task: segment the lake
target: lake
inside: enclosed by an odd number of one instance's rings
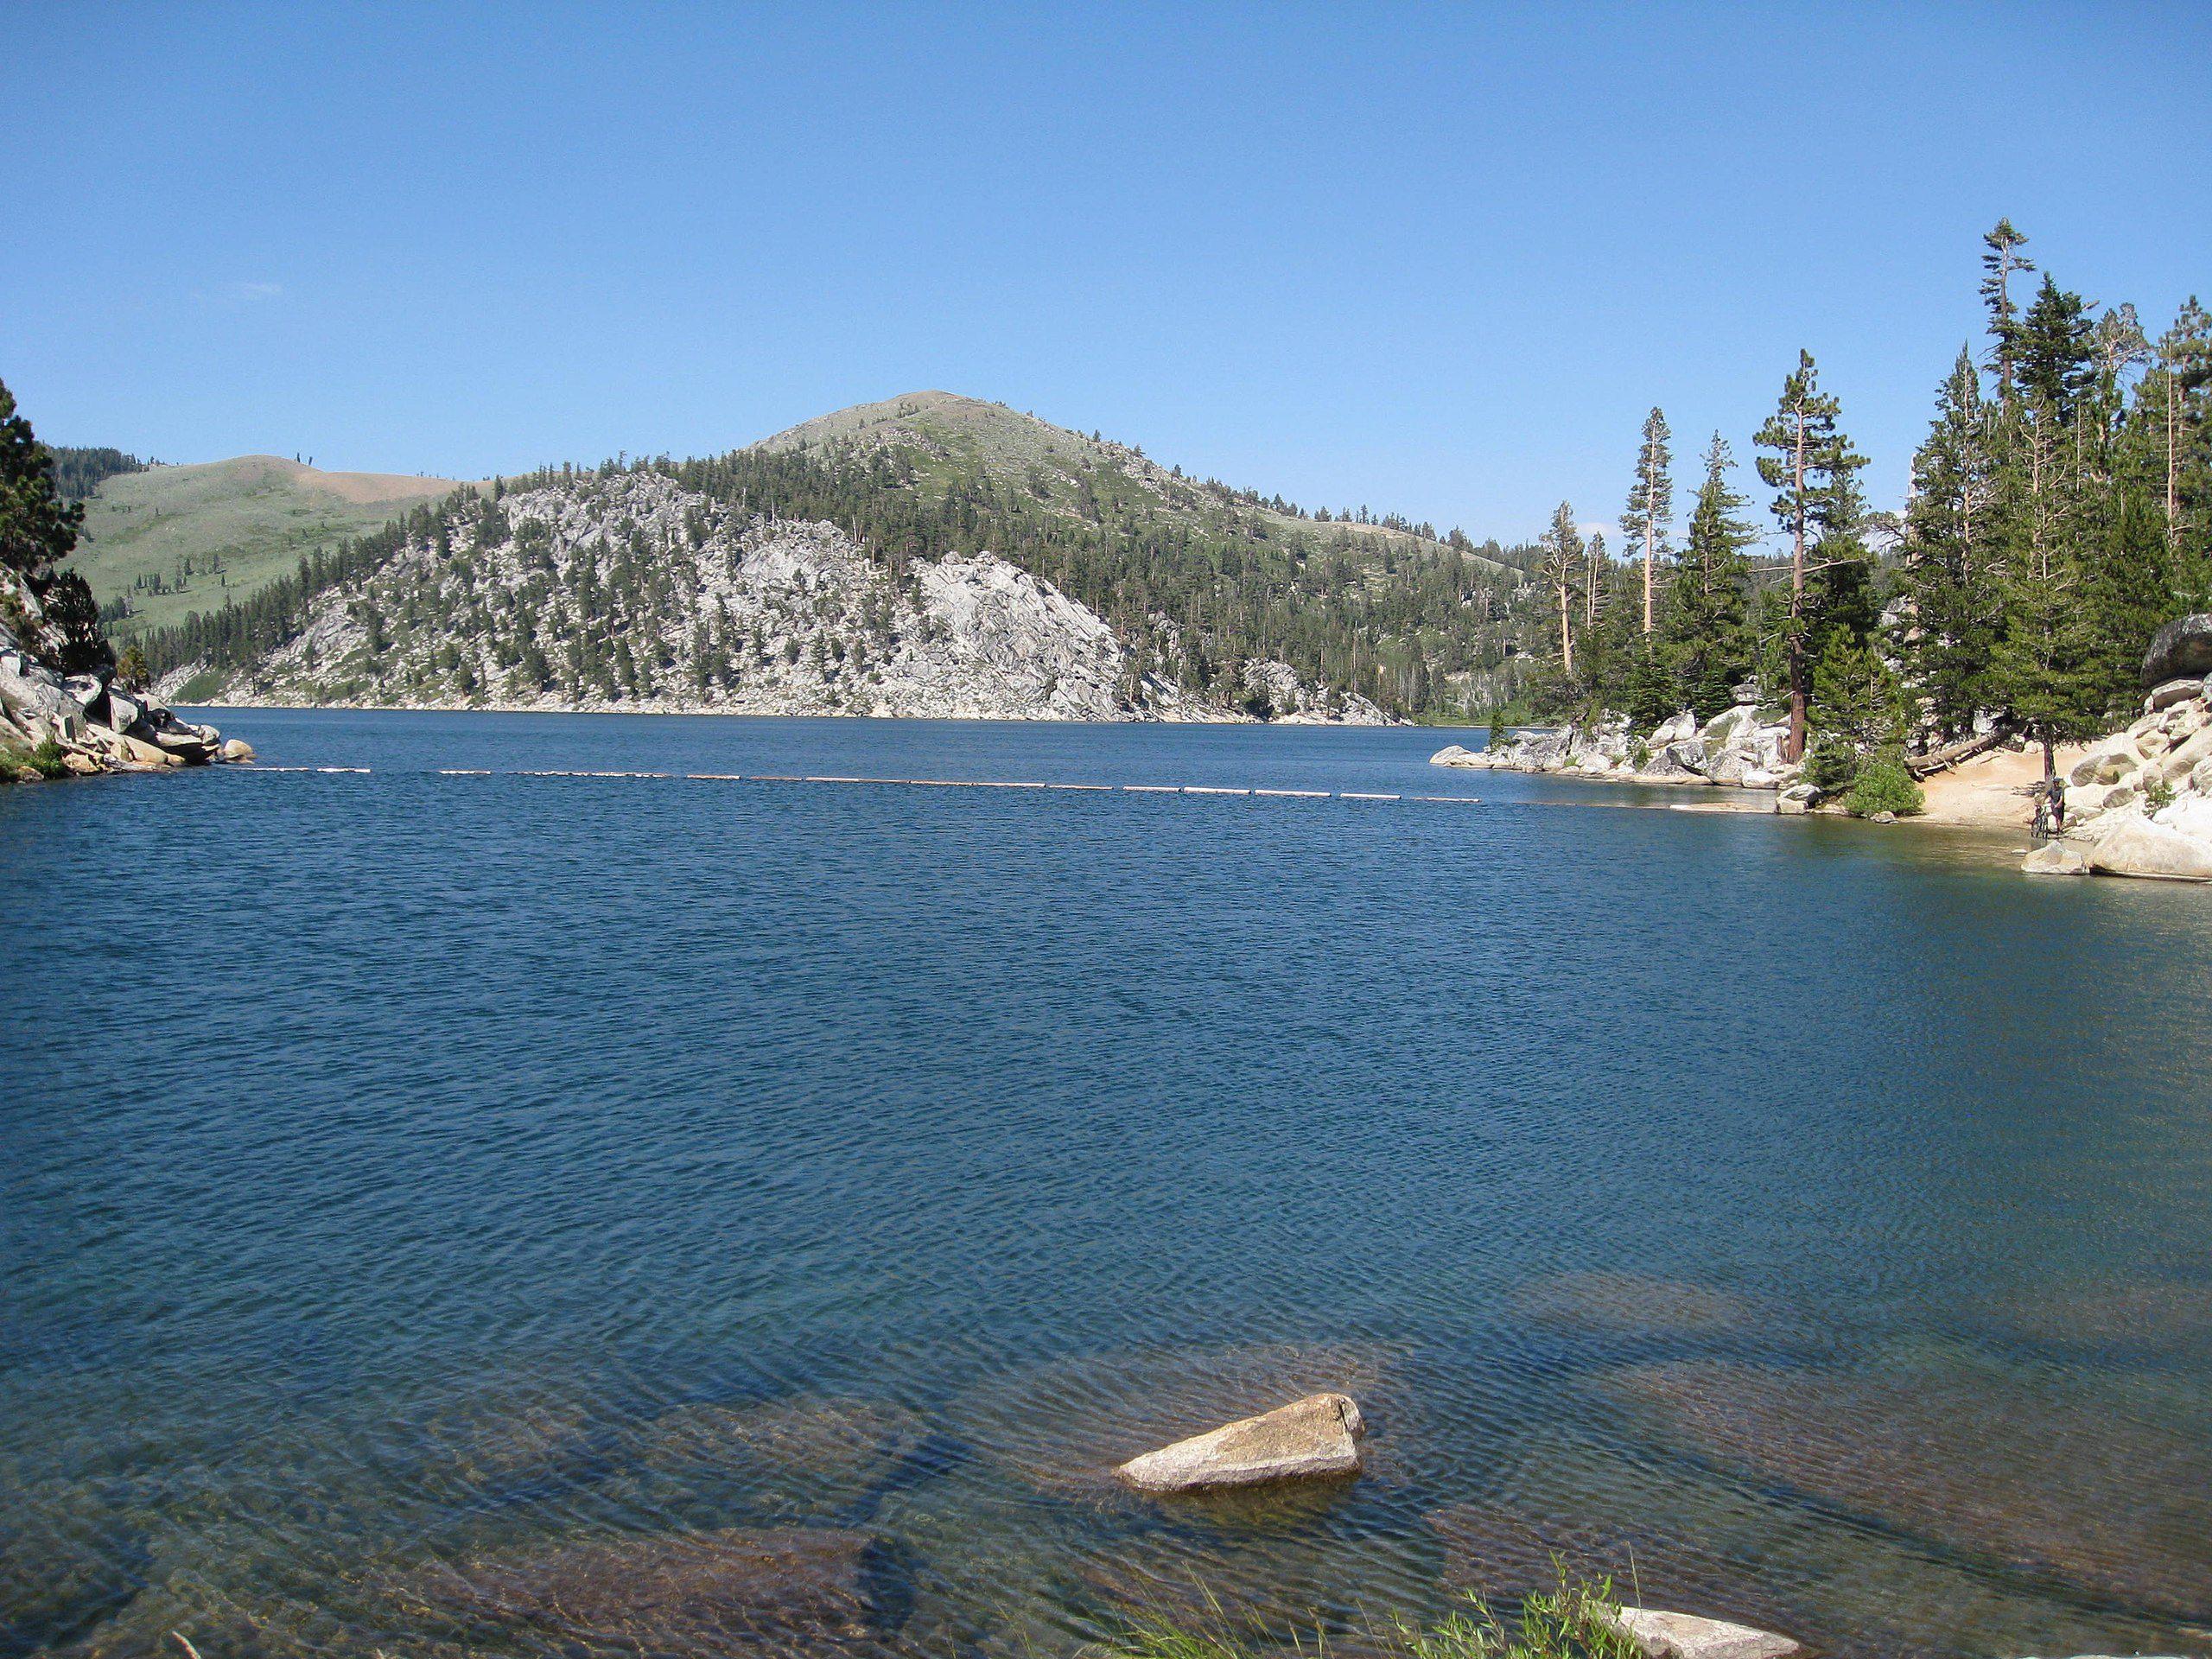
[[[1430,768],[1440,731],[234,711],[208,716],[259,749],[264,766],[0,790],[0,928],[10,960],[0,1122],[0,1655],[248,1654],[1068,1653],[1147,1611],[1205,1608],[1359,1652],[1376,1623],[1541,1586],[1554,1551],[1667,1605],[1769,1624],[1838,1654],[2204,1653],[2212,1637],[2212,888],[2018,876],[2008,836],[1662,809],[1717,797]],[[1364,1478],[1277,1495],[1168,1502],[1117,1491],[1103,1471],[1150,1445],[1325,1387],[1351,1392],[1371,1425]],[[1331,791],[1329,798],[515,774],[599,769]]]

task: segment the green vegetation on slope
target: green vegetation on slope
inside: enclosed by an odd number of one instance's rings
[[[1307,518],[1288,504],[1182,477],[1133,451],[970,399],[927,393],[842,412],[712,461],[638,462],[732,510],[837,524],[896,575],[917,560],[990,550],[1049,581],[1108,620],[1140,652],[1133,671],[1161,673],[1191,691],[1230,696],[1245,660],[1278,658],[1319,683],[1415,714],[1487,708],[1513,638],[1513,599],[1522,580],[1503,550],[1395,521]],[[419,507],[406,525],[268,569],[255,591],[143,635],[156,673],[196,660],[222,670],[245,666],[296,632],[315,595],[436,534],[436,519]],[[549,486],[579,476],[569,467],[506,482],[516,489]]]
[[[113,448],[61,447],[53,448],[54,480],[60,497],[67,501],[82,501],[93,494],[101,482],[111,476],[148,470],[148,462]]]
[[[88,581],[112,635],[122,639],[180,624],[193,612],[214,612],[233,598],[246,599],[278,577],[296,571],[299,560],[378,529],[421,502],[442,497],[456,487],[451,480],[379,474],[324,473],[296,462],[264,454],[210,463],[118,472],[101,479],[88,500],[80,542],[68,563]]]

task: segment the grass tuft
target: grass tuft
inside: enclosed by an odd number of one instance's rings
[[[1637,1642],[1612,1621],[1620,1603],[1610,1579],[1581,1580],[1570,1575],[1563,1563],[1556,1563],[1557,1582],[1554,1591],[1524,1597],[1511,1618],[1501,1618],[1483,1596],[1469,1593],[1460,1605],[1425,1628],[1400,1618],[1374,1635],[1405,1659],[1645,1659]],[[1329,1647],[1325,1634],[1238,1632],[1210,1598],[1211,1614],[1196,1624],[1157,1615],[1135,1619],[1117,1637],[1090,1649],[1096,1659],[1262,1659],[1263,1656],[1313,1654],[1325,1659]]]

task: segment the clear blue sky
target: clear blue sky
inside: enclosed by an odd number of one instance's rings
[[[1665,406],[1685,464],[1716,426],[1744,453],[1801,343],[1814,349],[1892,505],[1936,383],[1977,317],[1978,235],[2007,213],[2060,278],[2100,303],[2134,300],[2155,332],[2189,291],[2212,296],[2212,5],[949,6],[141,6],[0,0],[0,95],[14,151],[0,251],[0,370],[45,436],[184,461],[298,450],[326,467],[470,475],[616,453],[713,453],[835,407],[931,386],[992,398],[1312,505],[1370,505],[1508,538],[1532,533],[1562,497],[1591,522],[1618,512],[1643,411]]]

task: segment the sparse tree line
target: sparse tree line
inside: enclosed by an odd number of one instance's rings
[[[1964,346],[1938,393],[1902,518],[1869,512],[1857,480],[1864,466],[1810,353],[1802,355],[1753,441],[1757,476],[1787,553],[1767,554],[1724,438],[1710,440],[1678,544],[1670,433],[1659,409],[1644,423],[1615,558],[1563,503],[1541,540],[1529,631],[1545,643],[1533,697],[1546,713],[1624,713],[1642,726],[1687,708],[1709,718],[1748,680],[1789,714],[1789,754],[1818,782],[1839,782],[1880,752],[1936,757],[2014,733],[2044,747],[2092,736],[2135,709],[2145,644],[2160,622],[2212,605],[2212,321],[2193,297],[2155,345],[2145,339],[2132,305],[2094,309],[2047,273],[2030,293],[2026,238],[2004,221],[1984,238],[1985,353]]]

